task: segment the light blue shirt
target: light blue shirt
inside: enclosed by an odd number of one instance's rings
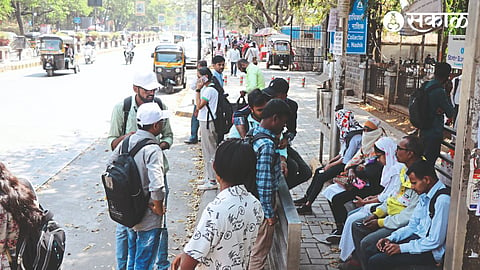
[[[259,122],[253,118],[251,114],[249,114],[247,118],[247,122],[249,126],[249,130],[252,130],[260,125],[260,122]],[[228,138],[241,138],[241,137],[235,125],[233,125],[230,130],[228,136]],[[278,154],[287,158],[287,148],[283,148],[285,149],[276,149],[276,151]]]
[[[419,201],[409,221],[408,225],[395,231],[387,238],[393,242],[399,242],[415,234],[421,238],[414,240],[399,245],[402,253],[418,254],[431,251],[435,260],[440,262],[445,252],[445,246],[449,213],[450,197],[445,195],[438,196],[434,206],[435,210],[435,213],[432,220],[429,215],[429,204],[431,199],[438,190],[446,186],[438,180],[428,193],[420,195]],[[428,236],[427,233],[430,228]]]
[[[223,78],[222,73],[219,73],[215,70],[213,70],[213,76],[217,78],[220,83],[220,85],[223,89],[224,85],[224,81]]]
[[[347,164],[354,156],[357,153],[361,146],[362,136],[361,134],[357,134],[350,139],[349,147],[347,148],[343,154],[343,158],[342,162],[343,164]]]

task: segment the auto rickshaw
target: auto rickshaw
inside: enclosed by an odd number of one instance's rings
[[[156,46],[155,51],[152,55],[154,59],[153,66],[155,74],[156,73],[158,82],[163,85],[166,93],[173,93],[176,86],[181,86],[183,90],[186,86],[186,79],[185,72],[186,68],[185,59],[185,54],[183,49],[181,46],[174,44],[163,44]]]
[[[46,70],[48,76],[51,77],[56,70],[71,69],[76,73],[80,71],[78,63],[78,54],[76,50],[76,46],[75,41],[77,40],[72,37],[60,35],[41,35],[40,38],[39,50],[40,52],[43,69]]]
[[[269,66],[276,65],[280,66],[281,71],[285,68],[283,67],[288,68],[290,61],[290,57],[291,49],[290,42],[287,40],[277,39],[275,39],[271,40],[271,48],[266,65],[267,69],[271,67]]]

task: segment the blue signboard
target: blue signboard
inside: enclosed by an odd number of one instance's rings
[[[368,21],[366,9],[367,9],[367,0],[356,0],[353,6],[352,12],[349,14],[348,23],[347,45],[346,52],[348,54],[366,54],[367,48],[367,39]]]
[[[81,18],[79,17],[74,17],[73,19],[73,23],[78,24],[82,23],[81,22]]]

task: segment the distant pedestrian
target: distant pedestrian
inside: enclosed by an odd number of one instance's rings
[[[255,177],[256,156],[250,145],[246,144],[238,139],[229,139],[220,144],[216,152],[213,165],[217,175],[217,179],[220,185],[220,192],[213,201],[206,206],[191,238],[184,249],[184,253],[177,256],[172,265],[172,269],[193,270],[198,265],[198,269],[218,269],[241,270],[247,269],[252,247],[256,240],[259,227],[264,218],[261,203],[247,190],[254,187]]]
[[[237,45],[235,43],[232,48],[228,51],[228,58],[230,62],[231,66],[231,76],[237,76],[237,63],[240,59],[240,52]]]
[[[240,91],[240,96],[244,96],[254,89],[258,88],[259,89],[264,89],[265,87],[265,83],[264,76],[259,67],[253,64],[250,64],[247,60],[242,58],[238,62],[237,60],[238,69],[242,72],[246,73],[246,89]]]
[[[433,165],[440,154],[441,143],[443,139],[444,115],[445,113],[448,118],[453,118],[455,111],[447,95],[443,86],[448,79],[451,71],[451,66],[447,63],[437,63],[435,66],[434,79],[425,84],[425,89],[432,87],[434,87],[427,92],[428,100],[428,118],[431,125],[427,128],[420,129],[420,137],[424,145],[425,151],[424,155],[428,162]]]
[[[200,129],[202,137],[201,143],[203,160],[204,162],[204,177],[205,179],[203,184],[198,186],[199,190],[217,189],[217,185],[215,172],[213,168],[213,162],[217,145],[217,137],[218,135],[215,129],[214,121],[216,116],[218,98],[218,91],[214,88],[213,79],[213,75],[209,68],[205,67],[199,69],[197,73],[198,78],[196,88],[196,101],[197,107],[195,113],[196,114],[200,124]]]
[[[252,64],[257,65],[258,64],[259,52],[258,50],[255,42],[252,42],[248,49],[247,49],[243,58],[244,58],[250,63],[254,63]]]
[[[20,236],[23,236],[30,232],[37,230],[41,222],[44,213],[39,209],[34,192],[30,187],[28,183],[19,179],[10,172],[3,163],[0,162],[0,242],[2,243],[0,249],[0,269],[7,270],[16,270],[10,264],[11,257],[15,258],[18,240]]]
[[[462,75],[460,75],[452,79],[453,90],[452,91],[451,95],[452,105],[454,106],[455,114],[453,119],[455,124],[454,126],[456,129],[457,123],[457,119],[459,107],[460,100],[460,96],[462,79]]]
[[[216,48],[214,52],[214,56],[222,56],[223,58],[224,54],[224,51],[223,51],[221,43],[218,43]]]
[[[199,140],[198,134],[199,126],[199,122],[195,114],[196,106],[195,100],[196,98],[196,92],[194,92],[194,93],[193,100],[194,105],[193,112],[191,118],[191,133],[189,139],[184,141],[184,143],[189,144],[197,144]],[[200,60],[197,64],[197,70],[203,67],[207,67],[207,62],[204,60]],[[197,90],[196,89],[196,83],[198,78],[197,77],[195,73],[195,77],[196,78],[192,79],[192,83],[190,87],[193,91]]]
[[[273,241],[273,236],[276,222],[277,222],[275,206],[275,199],[281,177],[281,163],[276,150],[278,143],[277,139],[280,135],[287,121],[291,114],[290,108],[284,100],[274,99],[268,102],[263,111],[260,126],[253,129],[252,135],[262,134],[263,138],[256,139],[253,143],[253,148],[256,153],[257,160],[256,167],[256,179],[257,193],[263,209],[265,218],[260,227],[256,241],[253,247],[248,270],[259,270],[264,269],[267,257],[270,251]]]
[[[149,207],[141,221],[129,230],[128,228],[128,269],[142,270],[145,269],[151,270],[155,264],[158,252],[162,223],[162,219],[165,213],[164,200],[166,192],[164,182],[164,166],[162,150],[158,144],[149,144],[140,149],[134,157],[135,163],[139,174],[143,189],[143,193],[150,198],[149,203]],[[140,142],[145,139],[153,139],[161,134],[169,112],[161,110],[157,104],[150,102],[139,106],[136,117],[137,121],[138,130],[128,137],[128,147],[127,151],[129,152]],[[123,144],[119,144],[114,150],[108,163],[111,164],[115,161],[123,150]]]
[[[155,98],[155,91],[161,86],[158,82],[155,73],[150,70],[140,71],[134,74],[133,83],[133,90],[136,95],[125,98],[122,102],[115,105],[112,112],[110,131],[108,137],[108,145],[113,151],[117,146],[126,136],[134,133],[137,129],[137,111],[140,105],[147,103],[154,102],[163,110],[168,110],[167,106],[158,98]],[[116,250],[117,266],[118,270],[123,270],[127,269],[127,260],[131,260],[134,258],[128,258],[128,234],[127,236],[128,227],[117,224],[116,235]],[[173,142],[173,133],[168,118],[163,125],[160,133],[156,137],[162,150],[169,149]],[[166,183],[166,174],[169,169],[167,158],[163,156],[163,172]]]

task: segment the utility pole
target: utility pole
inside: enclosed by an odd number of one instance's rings
[[[212,0],[211,13],[211,36],[212,42],[211,40],[212,45],[211,56],[213,62],[214,52],[214,20],[214,13],[215,15],[214,5],[215,1],[213,0]]]
[[[347,33],[348,28],[347,25],[348,16],[350,8],[350,0],[338,0],[338,21],[336,31],[342,33],[342,51],[341,55],[335,55],[335,62],[333,90],[333,97],[332,104],[330,144],[330,158],[334,157],[339,153],[340,149],[340,145],[337,139],[339,136],[339,130],[335,122],[335,110],[339,105],[343,105],[343,100],[345,85],[346,49]]]
[[[468,193],[475,189],[469,180],[472,176],[471,155],[474,149],[479,147],[473,143],[478,140],[476,136],[479,130],[477,123],[479,122],[480,86],[478,82],[480,78],[480,66],[478,62],[480,58],[480,1],[469,1],[468,12],[468,24],[465,43],[465,56],[463,64],[463,72],[460,89],[461,93],[457,123],[457,132],[451,190],[451,196],[445,258],[444,263],[444,269],[450,270],[463,269],[479,269],[480,263],[478,256],[479,251],[480,221],[473,211],[467,211],[467,203]]]
[[[202,29],[201,25],[202,19],[201,20],[202,6],[202,2],[201,0],[197,0],[197,62],[201,60],[202,60],[202,55],[201,50],[202,52]]]

